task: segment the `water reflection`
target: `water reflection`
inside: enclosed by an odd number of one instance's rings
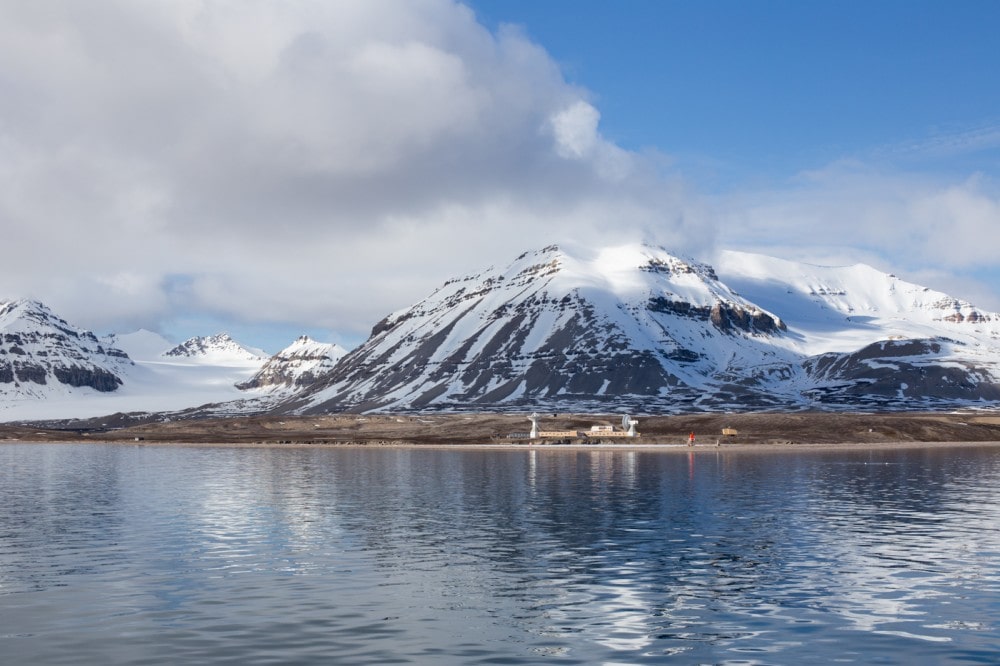
[[[831,661],[991,661],[1000,651],[998,589],[1000,449],[821,454],[677,453],[589,451],[432,451],[411,449],[259,450],[10,445],[0,448],[0,628],[0,653],[29,662],[173,663],[179,660],[252,663],[383,663],[408,660],[441,663],[532,663],[553,657],[565,663],[802,663]]]
[[[945,644],[955,639],[947,629],[969,620],[968,609],[954,602],[981,595],[985,590],[976,587],[981,580],[995,593],[995,545],[990,545],[981,553],[984,531],[996,525],[996,501],[981,478],[969,486],[970,461],[962,465],[944,455],[922,453],[894,455],[894,460],[871,460],[854,464],[849,473],[842,467],[831,465],[816,468],[809,481],[813,491],[807,514],[793,516],[800,532],[815,536],[809,548],[820,566],[810,569],[795,566],[794,571],[811,573],[793,582],[801,589],[816,590],[816,599],[853,629]],[[821,522],[829,528],[815,531],[814,525]],[[983,627],[978,617],[971,622]]]

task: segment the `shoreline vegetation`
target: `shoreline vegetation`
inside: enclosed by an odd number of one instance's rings
[[[667,415],[638,417],[637,438],[603,436],[593,426],[621,428],[621,414],[540,414],[540,422],[546,431],[579,432],[583,435],[535,439],[525,438],[531,425],[526,414],[465,413],[449,414],[344,414],[298,417],[254,416],[166,421],[130,424],[120,415],[77,424],[0,424],[0,442],[105,443],[187,446],[274,447],[462,447],[517,449],[660,450],[668,451],[745,450],[921,448],[929,446],[969,446],[1000,445],[1000,411],[841,413],[817,412]],[[695,433],[695,445],[689,446],[689,434]]]

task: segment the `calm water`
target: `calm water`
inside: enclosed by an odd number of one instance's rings
[[[771,454],[574,451],[276,450],[0,444],[0,662],[7,664],[393,664],[590,664],[998,663],[1000,654],[1000,448],[818,454]]]

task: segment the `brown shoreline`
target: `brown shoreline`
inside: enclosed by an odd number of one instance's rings
[[[85,442],[36,441],[27,443],[42,444],[105,444],[117,446],[184,448],[278,449],[289,450],[314,449],[392,449],[504,451],[511,452],[541,451],[547,453],[626,453],[689,454],[696,455],[746,453],[788,453],[793,452],[810,453],[858,451],[922,450],[938,450],[962,448],[1000,448],[1000,441],[950,442],[884,442],[876,444],[865,444],[854,442],[809,444],[805,443],[697,445],[693,447],[682,445],[577,444],[560,445],[548,444],[451,444],[447,445],[421,444],[402,442],[374,445],[362,442],[328,443],[307,442],[284,444],[268,442],[158,442],[91,439]],[[14,443],[19,440],[4,440],[0,445]]]
[[[832,413],[826,412],[711,414],[638,417],[639,438],[608,438],[589,432],[592,425],[620,426],[620,414],[543,414],[540,425],[547,430],[585,431],[589,436],[540,441],[507,438],[513,433],[526,434],[530,426],[525,414],[344,414],[303,417],[235,417],[118,425],[114,416],[81,426],[42,427],[38,424],[0,424],[0,442],[93,442],[185,446],[274,447],[467,447],[524,450],[736,451],[911,448],[1000,445],[1000,410],[938,413]],[[696,433],[696,446],[687,446],[688,434]],[[737,436],[722,436],[722,429],[736,429]]]

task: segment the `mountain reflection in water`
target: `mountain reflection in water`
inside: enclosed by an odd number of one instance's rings
[[[1000,495],[1000,447],[828,452],[639,452],[592,450],[251,449],[7,444],[0,448],[0,649],[5,663],[345,663],[751,663],[995,662],[1000,656]]]

